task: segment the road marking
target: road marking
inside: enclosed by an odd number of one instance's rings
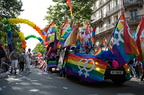
[[[116,95],[135,95],[137,94],[127,93],[119,93]]]

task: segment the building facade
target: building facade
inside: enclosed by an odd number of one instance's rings
[[[95,2],[93,4],[93,14],[91,18],[92,19],[92,23],[96,24],[97,27],[96,32],[96,37],[95,35],[97,42],[96,44],[99,44],[103,38],[108,39],[106,40],[110,41],[111,36],[115,26],[116,26],[116,24],[122,12],[124,12],[125,16],[129,26],[132,31],[135,31],[141,19],[144,15],[144,0],[95,0]]]

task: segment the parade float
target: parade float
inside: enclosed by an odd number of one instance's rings
[[[62,49],[60,54],[58,67],[59,69],[59,74],[62,76],[72,76],[76,77],[81,81],[91,83],[97,82],[101,82],[107,79],[109,79],[113,81],[113,83],[117,84],[121,84],[131,79],[130,74],[130,69],[128,65],[128,62],[137,56],[138,52],[132,52],[128,54],[127,55],[127,51],[124,49],[126,46],[124,47],[125,38],[123,37],[129,37],[131,43],[126,43],[133,47],[129,47],[131,48],[135,47],[135,50],[132,51],[138,51],[136,50],[137,48],[135,42],[134,44],[134,39],[130,38],[129,34],[124,32],[128,32],[130,31],[125,29],[129,29],[126,23],[126,21],[124,15],[123,13],[120,17],[120,20],[118,21],[113,33],[114,33],[113,38],[114,38],[114,42],[112,48],[108,48],[110,47],[107,43],[108,50],[100,50],[100,48],[98,46],[95,53],[94,51],[94,54],[89,53],[91,49],[91,48],[95,48],[91,46],[78,45],[78,44],[73,46],[72,43],[75,43],[74,40],[72,41],[73,38],[77,38],[73,35],[77,33],[73,31],[79,30],[77,29],[73,29],[73,30],[66,40],[64,44],[65,48]],[[86,28],[81,31],[85,30],[85,35],[83,39],[83,42],[86,37],[88,41],[88,34],[90,33],[86,33],[87,32],[89,31],[88,26],[88,24],[84,24],[86,25]],[[81,38],[79,38],[79,41],[81,41]],[[84,48],[86,49],[81,49]]]

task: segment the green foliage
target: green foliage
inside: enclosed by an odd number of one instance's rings
[[[33,52],[38,53],[41,52],[39,53],[44,54],[45,51],[46,53],[46,47],[43,46],[45,45],[43,45],[39,43],[40,44],[35,45],[37,46],[31,51]]]
[[[45,20],[47,20],[49,24],[50,23],[53,21],[55,22],[55,23],[58,27],[59,30],[63,24],[64,23],[66,19],[70,19],[73,20],[74,23],[81,23],[86,21],[90,21],[91,16],[92,12],[91,5],[92,7],[92,1],[94,0],[71,0],[72,6],[73,17],[71,17],[68,4],[67,5],[66,0],[52,0],[57,3],[55,4],[57,5],[55,5],[48,7],[47,15],[45,16]]]
[[[21,0],[0,0],[0,41],[3,42],[6,47],[8,47],[7,43],[8,43],[7,35],[6,31],[7,31],[5,26],[4,25],[4,21],[7,19],[12,18],[16,18],[19,14],[20,16],[20,12],[22,11],[21,7],[22,9],[22,4]],[[17,33],[18,32],[20,31],[19,26],[18,26],[14,24],[12,26],[11,24],[12,35],[13,33],[12,40],[11,39],[13,47],[17,47],[18,49],[22,49],[21,46],[21,42],[19,37]]]

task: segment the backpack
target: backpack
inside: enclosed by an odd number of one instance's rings
[[[20,61],[25,61],[25,56],[23,55],[20,56]]]

